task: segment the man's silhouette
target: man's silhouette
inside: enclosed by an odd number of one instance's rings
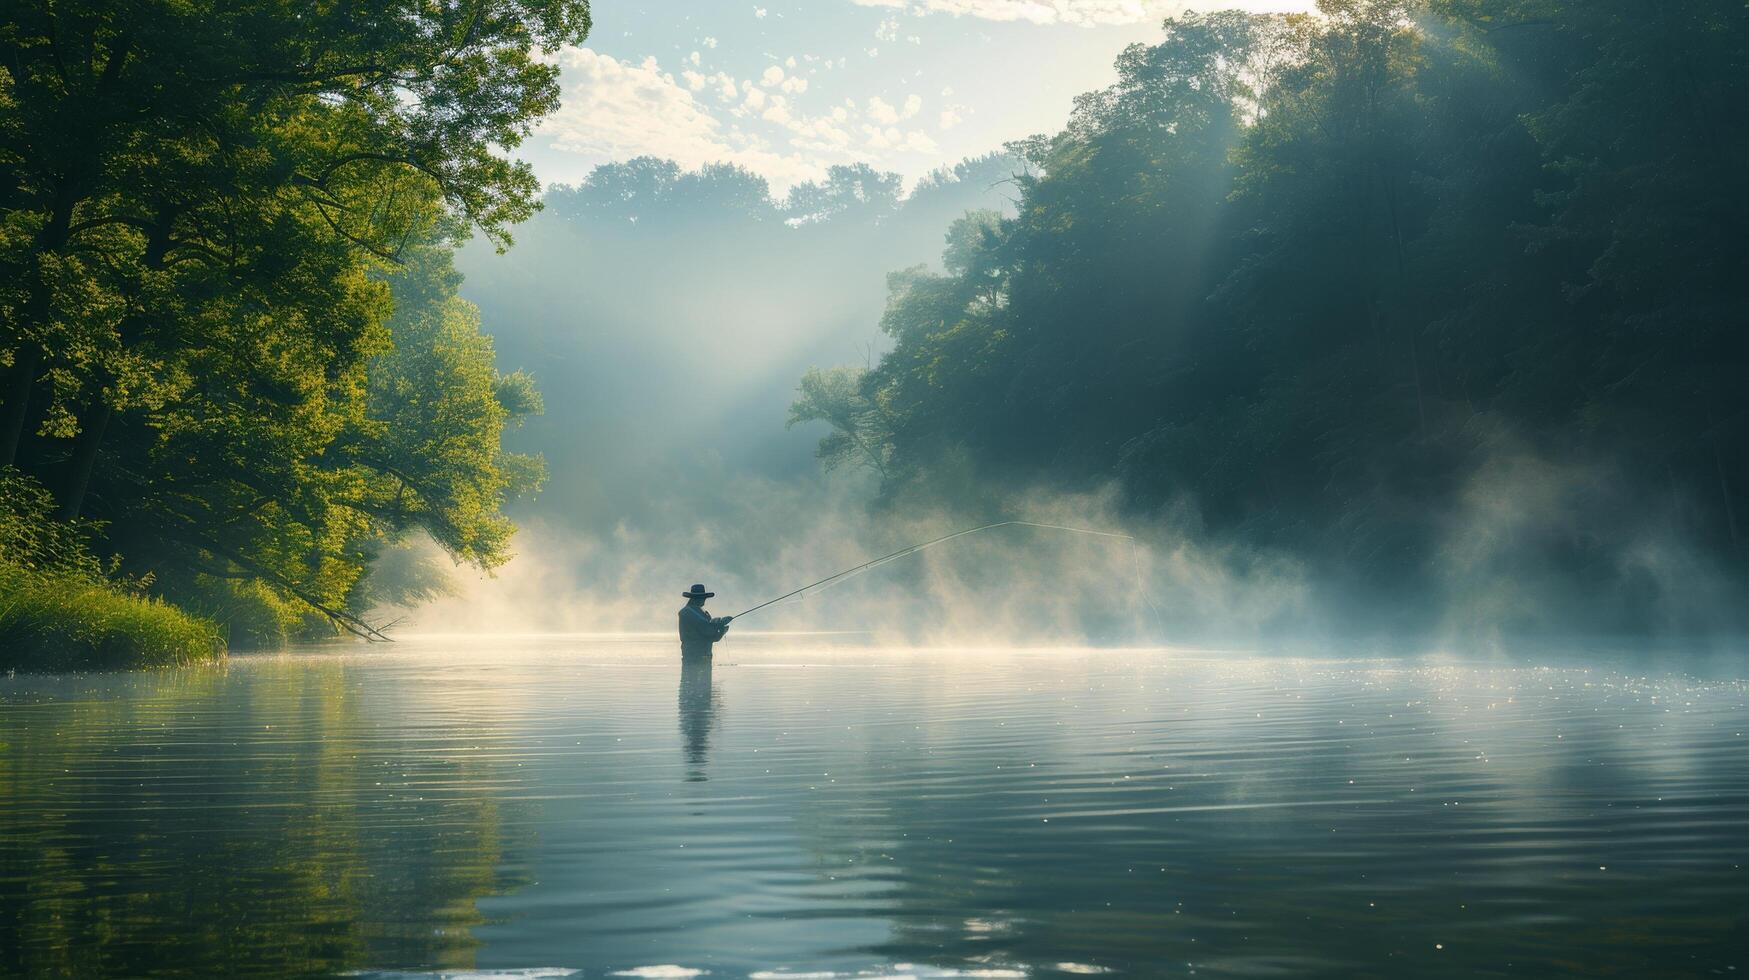
[[[733,617],[712,618],[704,608],[704,600],[714,596],[714,592],[707,592],[702,584],[694,584],[691,589],[683,594],[689,601],[679,612],[679,629],[683,659],[711,658],[713,644],[722,638],[728,628]]]

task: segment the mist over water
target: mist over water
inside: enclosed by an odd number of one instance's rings
[[[1608,463],[1552,456],[1493,421],[1488,461],[1451,490],[1448,505],[1400,502],[1436,531],[1420,554],[1360,533],[1348,545],[1370,582],[1335,577],[1292,550],[1260,544],[1246,527],[1210,530],[1206,502],[1188,493],[1141,507],[1116,482],[1071,487],[966,464],[922,489],[883,497],[879,475],[853,466],[822,474],[812,452],[824,425],[783,425],[796,382],[808,367],[871,363],[891,342],[879,331],[888,271],[941,263],[945,227],[970,208],[1010,209],[1017,160],[991,156],[925,182],[904,199],[870,172],[840,175],[840,209],[811,220],[783,219],[759,179],[728,167],[687,172],[650,159],[601,168],[585,185],[556,188],[507,256],[478,245],[462,252],[463,294],[479,305],[504,367],[532,370],[544,393],[547,412],[509,437],[513,449],[542,453],[551,473],[544,495],[516,505],[515,559],[491,575],[456,569],[436,602],[379,612],[404,632],[580,632],[668,630],[679,590],[700,579],[720,594],[711,611],[729,615],[883,553],[996,520],[1029,520],[1131,534],[1134,544],[1012,527],[955,541],[797,601],[764,609],[741,629],[867,632],[900,643],[1209,643],[1316,654],[1362,647],[1389,654],[1443,652],[1526,659],[1578,655],[1609,635],[1628,636],[1618,661],[1677,651],[1685,662],[1734,653],[1746,626],[1736,578],[1685,529],[1684,497],[1648,502]],[[435,548],[413,540],[410,556],[432,569],[450,566]],[[1392,567],[1416,576],[1419,592],[1391,595]]]
[[[1295,556],[1209,535],[1188,506],[1152,517],[1125,510],[1116,491],[990,494],[979,509],[916,502],[879,508],[867,475],[739,476],[717,480],[707,519],[689,498],[673,497],[599,535],[550,517],[532,517],[517,538],[517,558],[492,574],[452,571],[450,592],[414,609],[388,611],[407,633],[671,632],[681,590],[700,578],[719,595],[708,604],[716,615],[732,614],[899,549],[999,520],[1029,521],[1128,535],[1128,540],[1025,527],[1001,527],[949,541],[758,611],[731,634],[770,631],[864,632],[884,643],[935,645],[1211,645],[1279,655],[1452,655],[1491,663],[1656,665],[1735,677],[1744,647],[1732,581],[1650,514],[1608,546],[1613,571],[1633,573],[1634,590],[1621,595],[1619,617],[1641,625],[1623,632],[1618,621],[1587,616],[1612,586],[1593,586],[1539,562],[1548,538],[1562,534],[1560,510],[1592,487],[1567,470],[1533,459],[1505,460],[1468,492],[1434,561],[1441,587],[1434,604],[1380,602],[1320,576]]]
[[[730,482],[717,505],[737,508],[711,524],[678,512],[648,528],[622,524],[605,540],[543,522],[524,531],[518,558],[495,574],[459,580],[455,593],[406,613],[410,632],[670,631],[684,585],[700,578],[719,596],[708,604],[714,614],[730,615],[893,551],[1002,519],[1060,525],[996,527],[952,540],[760,610],[733,631],[855,631],[889,643],[1047,646],[1054,644],[1142,645],[1189,641],[1258,642],[1289,629],[1309,630],[1316,619],[1302,574],[1291,561],[1261,559],[1243,550],[1212,548],[1169,528],[1127,524],[1109,494],[1037,494],[1017,499],[995,514],[937,507],[874,511],[856,481]],[[1083,535],[1060,527],[1103,532]]]

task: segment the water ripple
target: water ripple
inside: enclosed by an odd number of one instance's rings
[[[787,978],[1229,975],[1697,974],[1745,969],[1735,912],[1749,900],[1749,685],[1578,669],[1193,656],[1157,651],[894,651],[771,638],[741,643],[708,675],[682,672],[662,644],[573,637],[426,641],[383,652],[237,658],[221,669],[0,682],[0,974],[439,977],[680,976]]]

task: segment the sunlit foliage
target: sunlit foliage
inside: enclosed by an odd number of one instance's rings
[[[891,495],[926,485],[942,458],[969,453],[988,477],[1087,485],[1119,481],[1135,508],[1190,505],[1205,529],[1305,556],[1331,581],[1411,598],[1434,588],[1445,548],[1492,513],[1546,505],[1511,543],[1519,557],[1576,585],[1609,622],[1644,621],[1675,547],[1697,568],[1744,569],[1749,403],[1740,375],[1749,360],[1747,125],[1749,9],[1740,4],[1549,0],[1324,0],[1317,16],[1192,15],[1169,21],[1164,42],[1123,53],[1115,86],[1083,97],[1063,132],[1017,144],[1028,163],[1017,217],[950,236],[956,268],[944,277],[917,270],[894,274],[884,326],[895,346],[838,404],[882,406],[878,429],[866,413],[798,410],[838,425],[826,461],[871,438]],[[1546,461],[1535,472],[1565,474],[1557,489],[1488,481],[1512,457]]]
[[[490,377],[490,353],[452,297],[424,297],[436,312],[408,312],[399,323],[408,343],[435,345],[423,354],[398,349],[390,281],[414,251],[474,230],[505,246],[509,226],[534,212],[538,185],[529,167],[508,154],[557,100],[557,72],[536,51],[582,41],[590,22],[583,0],[473,0],[456,4],[13,3],[0,18],[0,341],[0,465],[17,465],[54,489],[62,519],[89,513],[107,522],[110,545],[177,597],[220,608],[244,593],[276,605],[269,634],[312,611],[368,633],[344,603],[374,540],[422,525],[460,557],[486,565],[501,561],[508,528],[496,510],[511,479],[497,469],[496,433],[509,413],[531,409],[525,380]],[[387,398],[372,368],[469,389],[432,393],[432,410],[467,415],[459,422]],[[443,433],[408,424],[410,412]]]

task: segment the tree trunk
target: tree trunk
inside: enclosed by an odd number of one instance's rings
[[[62,520],[69,521],[79,517],[106,428],[113,414],[112,406],[100,396],[75,443],[58,517]]]
[[[26,341],[23,349],[18,352],[5,391],[3,412],[0,416],[0,468],[15,464],[28,414],[30,398],[41,363],[41,350],[33,343]]]

